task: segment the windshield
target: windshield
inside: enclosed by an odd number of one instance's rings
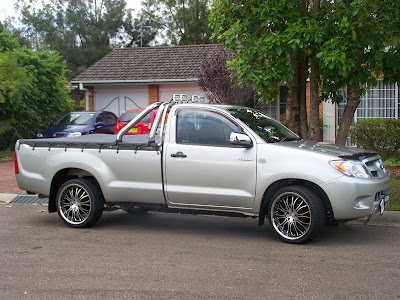
[[[144,110],[135,110],[131,111],[125,111],[125,112],[121,114],[119,122],[129,122],[141,113]],[[149,113],[139,122],[141,123],[151,123],[151,113]]]
[[[68,113],[68,114],[61,118],[55,125],[89,125],[94,117],[95,113]]]
[[[265,142],[270,143],[287,141],[300,140],[298,136],[292,132],[287,128],[277,121],[269,117],[261,112],[260,111],[248,108],[228,108],[228,111],[235,117],[239,119],[252,129],[256,133],[262,138]]]

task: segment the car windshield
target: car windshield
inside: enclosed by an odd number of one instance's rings
[[[292,132],[287,128],[277,121],[271,118],[259,111],[254,109],[246,108],[227,108],[230,114],[239,119],[252,129],[256,133],[267,143],[282,142],[286,141],[301,140],[297,135]]]
[[[94,117],[95,113],[68,113],[68,114],[61,118],[55,125],[89,125]]]
[[[134,110],[132,111],[125,111],[125,112],[121,114],[119,122],[129,122],[137,116],[143,111],[141,110]],[[150,123],[151,121],[151,113],[149,113],[145,118],[140,121],[140,123]]]

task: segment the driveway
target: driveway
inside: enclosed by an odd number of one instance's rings
[[[55,214],[49,214],[43,206],[22,206],[0,205],[0,299],[7,299],[221,299],[399,299],[400,262],[398,255],[400,247],[400,228],[392,226],[366,226],[359,224],[347,224],[337,227],[328,227],[311,243],[304,245],[291,245],[283,243],[274,237],[270,226],[257,227],[257,221],[253,219],[154,213],[133,217],[121,211],[106,212],[96,227],[81,229],[73,229],[64,225]]]
[[[26,191],[19,189],[15,177],[14,161],[6,161],[8,162],[4,162],[0,163],[0,193],[9,193],[22,194],[26,194]]]

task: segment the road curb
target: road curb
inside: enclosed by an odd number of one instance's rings
[[[4,193],[0,193],[0,203],[4,203],[6,204],[11,202],[14,198],[18,196],[18,194]]]

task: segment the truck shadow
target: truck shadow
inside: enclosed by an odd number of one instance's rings
[[[272,227],[267,223],[260,228],[257,224],[257,220],[252,218],[239,218],[215,216],[176,214],[154,212],[150,212],[143,215],[130,215],[122,211],[104,213],[98,224],[94,227],[96,230],[119,231],[128,231],[137,230],[141,232],[153,233],[184,234],[202,235],[218,237],[240,237],[241,239],[259,241],[280,242],[280,239],[275,236]],[[381,226],[374,226],[354,224],[342,224],[338,226],[328,226],[324,227],[320,234],[314,239],[312,243],[306,244],[316,246],[338,244],[350,244],[365,245],[386,242],[385,232],[382,232]]]

